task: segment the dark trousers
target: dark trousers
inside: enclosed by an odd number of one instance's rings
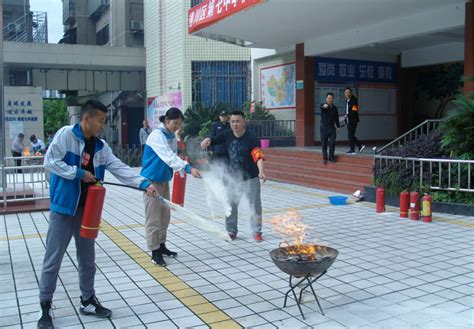
[[[322,151],[323,157],[324,159],[328,159],[327,153],[328,141],[329,143],[329,159],[334,159],[335,145],[336,136],[336,132],[335,128],[329,127],[320,127],[321,142],[322,146]]]
[[[95,295],[94,282],[96,270],[95,261],[95,239],[84,238],[80,236],[80,229],[82,221],[83,208],[78,208],[75,216],[71,216],[65,215],[51,211],[49,225],[46,240],[46,248],[39,286],[39,296],[40,302],[51,301],[52,302],[62,261],[72,237],[75,239],[77,263],[77,268],[79,275],[79,286],[81,295],[85,301]]]
[[[22,155],[22,153],[18,152],[12,150],[12,156],[15,157],[21,157]],[[15,160],[16,166],[19,167],[21,166],[21,159],[17,159],[19,160]],[[22,170],[20,169],[17,170],[18,173],[22,173]]]
[[[357,122],[349,122],[347,126],[348,132],[348,137],[350,145],[350,150],[353,151],[355,150],[355,145],[356,145],[360,148],[362,145],[355,135],[357,126]]]

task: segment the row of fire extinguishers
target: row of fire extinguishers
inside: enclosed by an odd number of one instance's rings
[[[104,202],[106,189],[102,185],[100,182],[95,185],[89,186],[88,188],[86,200],[84,207],[83,216],[80,231],[80,236],[86,238],[93,239],[97,238],[100,227],[101,216]],[[186,182],[186,173],[177,171],[174,175],[173,182],[172,203],[184,206]],[[185,159],[189,162],[188,158]]]
[[[411,192],[404,191],[400,193],[400,218],[406,218],[410,217],[410,219],[415,220],[420,220],[420,217],[423,222],[432,222],[432,196],[427,193],[420,195],[417,191]],[[385,211],[385,200],[384,189],[379,186],[376,190],[376,212],[381,213]],[[421,206],[421,212],[420,209],[420,204]]]

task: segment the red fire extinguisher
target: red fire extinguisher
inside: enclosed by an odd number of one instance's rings
[[[86,200],[83,212],[83,216],[80,231],[80,236],[86,238],[93,239],[97,238],[100,226],[101,217],[105,196],[106,189],[100,185],[94,185],[88,187]]]
[[[432,196],[427,193],[426,192],[422,198],[422,221],[425,222],[432,222]]]
[[[376,211],[377,213],[381,213],[385,211],[385,205],[384,194],[384,190],[382,187],[378,187],[376,190]]]
[[[172,198],[172,202],[181,206],[184,206],[185,193],[186,181],[186,174],[187,173],[178,171],[174,173],[173,185]]]
[[[183,172],[178,172],[178,171],[174,173],[173,185],[172,198],[172,202],[179,205],[184,206],[185,195],[186,181],[186,174],[183,170]],[[185,161],[189,163],[189,157],[185,157]]]
[[[419,202],[418,197],[419,199],[419,193],[415,191],[410,193],[410,218],[413,220],[419,220]]]
[[[406,191],[404,191],[400,193],[400,218],[408,218],[409,202],[409,193]]]

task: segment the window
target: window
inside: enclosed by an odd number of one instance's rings
[[[249,86],[248,82],[250,78],[249,61],[196,61],[192,63],[192,103],[201,103],[207,106],[211,106],[219,102],[223,102],[231,104],[237,108],[242,108],[243,104],[248,100],[249,94]]]
[[[103,45],[108,44],[109,40],[110,40],[109,33],[109,25],[106,25],[106,26],[96,33],[96,45]]]
[[[193,7],[199,4],[205,0],[191,0],[191,7]]]

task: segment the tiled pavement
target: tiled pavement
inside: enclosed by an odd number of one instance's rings
[[[119,328],[144,327],[155,328],[200,327],[232,328],[240,326],[266,328],[280,327],[289,328],[311,327],[324,328],[474,328],[474,218],[437,214],[432,224],[400,219],[394,209],[378,216],[370,204],[362,203],[339,207],[327,205],[327,192],[268,181],[262,188],[264,215],[264,242],[257,244],[251,238],[245,209],[240,213],[239,238],[231,243],[220,241],[185,223],[173,214],[168,236],[169,246],[179,252],[179,258],[169,260],[167,269],[152,266],[146,253],[142,197],[139,192],[117,187],[108,187],[102,229],[96,245],[97,259],[96,289],[99,299],[114,311],[113,318],[103,320],[79,315],[77,308],[79,295],[74,243],[71,244],[63,261],[54,302],[55,323],[58,327]],[[35,327],[38,308],[38,283],[48,222],[48,212],[5,215],[0,222],[0,328]],[[306,320],[302,318],[292,298],[287,308],[282,308],[284,293],[287,289],[287,276],[275,267],[267,253],[279,245],[279,237],[272,231],[268,220],[274,215],[283,213],[294,207],[318,233],[320,242],[338,249],[339,255],[334,264],[315,287],[326,315],[321,315],[310,295],[304,295]],[[186,207],[206,217],[212,214],[206,203],[202,182],[191,178],[187,184]],[[222,226],[222,211],[216,203],[216,224]]]

